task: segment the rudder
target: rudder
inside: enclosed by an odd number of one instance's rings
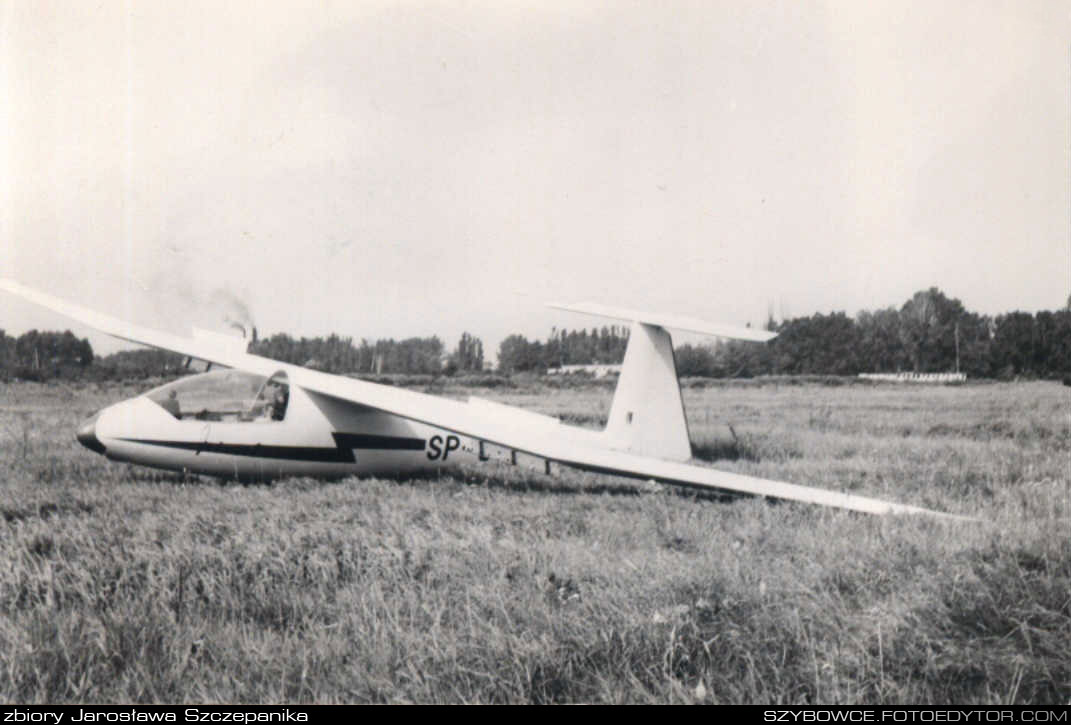
[[[611,449],[676,461],[685,461],[691,458],[691,448],[670,333],[660,325],[633,322],[620,377],[617,385],[604,435]]]

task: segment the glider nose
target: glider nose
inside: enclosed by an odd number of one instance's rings
[[[96,436],[96,424],[99,413],[84,421],[79,428],[76,435],[76,439],[80,444],[94,452],[101,454],[105,453],[105,447]]]

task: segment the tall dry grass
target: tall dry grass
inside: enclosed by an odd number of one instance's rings
[[[879,518],[751,499],[731,503],[579,473],[552,480],[521,469],[473,469],[432,479],[319,482],[294,478],[268,486],[246,486],[170,476],[108,462],[76,446],[72,433],[80,419],[132,390],[7,385],[0,394],[0,699],[11,702],[713,702],[756,703],[1067,703],[1071,698],[1071,401],[1063,387],[1041,383],[921,389],[776,385],[685,389],[692,437],[698,457],[711,465],[801,483],[848,490],[983,517],[984,524],[951,524],[915,517]],[[595,425],[610,407],[607,387],[539,388],[531,385],[480,394]]]

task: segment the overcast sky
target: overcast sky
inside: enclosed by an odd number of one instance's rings
[[[450,348],[464,329],[481,336],[490,353],[510,331],[544,339],[551,327],[602,323],[542,308],[543,302],[587,300],[737,322],[901,305],[914,291],[935,286],[981,313],[1061,308],[1071,292],[1071,7],[1063,0],[879,2],[449,2],[38,2],[0,2],[0,151],[3,155],[0,274],[91,307],[166,329],[220,319],[226,294],[246,302],[262,332],[378,338],[439,334]],[[5,296],[0,303],[0,327],[12,334],[70,324]]]

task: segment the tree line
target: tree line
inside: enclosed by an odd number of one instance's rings
[[[1054,378],[1071,375],[1071,298],[1064,309],[1031,314],[1019,311],[990,317],[966,310],[960,300],[948,297],[936,287],[917,292],[901,306],[860,312],[853,318],[841,312],[767,322],[766,329],[779,333],[769,344],[727,341],[706,345],[682,345],[675,348],[677,368],[682,376],[745,378],[763,375],[855,375],[861,372],[963,372],[970,377],[995,378],[1029,377]],[[499,369],[504,372],[543,371],[564,364],[620,363],[623,358],[628,330],[604,329],[573,335],[553,331],[545,342],[532,341],[515,334],[503,341],[499,354]]]
[[[31,330],[17,337],[8,336],[4,330],[0,330],[0,377],[15,377],[40,380],[55,377],[76,377],[94,362],[94,355],[88,339],[78,339],[70,331],[60,332]]]
[[[964,372],[968,377],[1009,379],[1014,377],[1059,378],[1071,374],[1071,306],[1056,311],[1014,312],[989,317],[966,310],[958,299],[950,298],[936,288],[917,292],[900,307],[860,312],[852,319],[841,311],[768,323],[767,327],[779,336],[765,346],[731,341],[710,346],[684,346],[677,351],[678,368],[682,375],[718,377],[751,377],[759,375],[853,375],[863,372]]]
[[[524,372],[543,372],[549,369],[565,365],[586,364],[609,364],[620,363],[623,359],[628,340],[628,328],[616,326],[588,329],[570,330],[553,328],[546,342],[530,341],[520,335],[510,335],[499,345],[498,370],[505,373]]]
[[[934,288],[917,292],[901,306],[860,312],[853,318],[841,312],[767,322],[766,328],[779,334],[770,344],[725,341],[707,345],[680,345],[675,351],[678,370],[682,376],[728,378],[767,375],[854,375],[861,372],[962,372],[973,378],[1054,378],[1071,376],[1071,298],[1064,309],[1031,313],[1017,311],[995,316],[982,315],[966,310],[960,301]],[[463,374],[485,370],[483,342],[466,331],[450,353],[438,337],[354,341],[349,337],[294,338],[284,332],[251,343],[250,353],[339,374]],[[53,378],[121,379],[173,375],[184,369],[181,355],[157,350],[126,350],[97,359],[87,339],[78,339],[70,332],[30,331],[14,339],[0,330],[0,378],[46,379]],[[499,346],[498,369],[499,373],[540,372],[563,365],[621,363],[628,343],[628,328],[620,325],[589,329],[553,329],[545,341],[531,341],[519,334],[508,336]]]
[[[457,348],[448,354],[439,337],[411,338],[402,340],[386,339],[371,342],[363,339],[356,345],[351,338],[333,334],[327,337],[295,338],[283,333],[252,342],[248,352],[276,360],[339,374],[449,374],[482,371],[484,367],[483,341],[466,332],[461,336]],[[179,354],[155,349],[124,350],[102,357],[95,356],[88,339],[76,339],[71,332],[40,332],[34,329],[14,339],[0,330],[0,379],[18,378],[31,380],[64,379],[125,379],[176,375],[185,369],[185,358]]]
[[[283,332],[252,343],[248,352],[273,359],[339,374],[385,374],[390,373],[417,374],[464,373],[482,371],[484,366],[483,345],[479,339],[465,331],[453,352],[448,353],[441,339],[437,337],[414,337],[401,340],[381,339],[374,342],[364,339],[355,345],[352,338],[333,334],[326,338],[293,338]]]

